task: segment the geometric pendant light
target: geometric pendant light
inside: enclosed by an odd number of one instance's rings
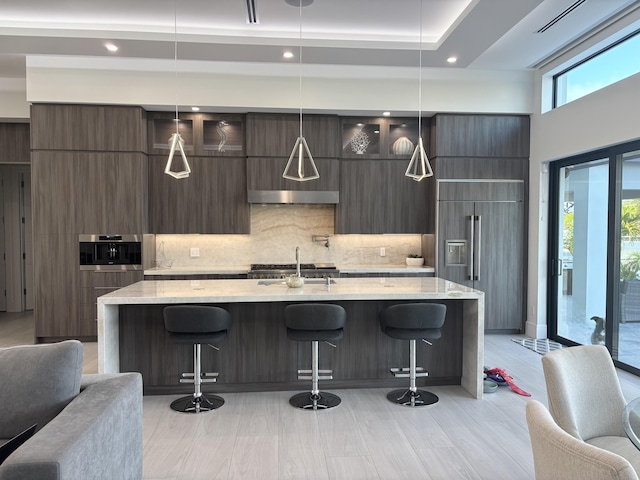
[[[178,99],[178,78],[177,55],[177,47],[178,43],[177,38],[177,0],[174,0],[174,56],[175,78],[175,93],[176,99],[175,118],[176,132],[170,137],[169,141],[170,151],[167,163],[165,168],[164,173],[178,179],[188,178],[191,171],[184,149],[184,141],[179,132]],[[183,169],[180,171],[175,172],[171,170],[173,158],[176,149],[179,150],[182,159]]]
[[[293,148],[287,164],[283,173],[283,178],[300,182],[312,180],[319,178],[319,174],[311,153],[303,134],[302,93],[302,12],[303,0],[299,0],[300,28],[299,67],[300,68],[299,77],[299,98],[300,102],[299,119],[299,136],[296,141]],[[312,174],[306,176],[305,167],[307,171],[311,170]]]
[[[178,179],[188,178],[191,171],[189,164],[184,151],[184,141],[179,133],[175,132],[170,138],[170,152],[164,173]],[[176,149],[179,149],[183,164],[183,170],[175,172],[171,170],[174,154]],[[176,125],[178,124],[176,119]]]
[[[406,176],[411,178],[416,181],[420,181],[428,177],[433,176],[433,172],[423,145],[421,120],[422,114],[422,24],[423,20],[422,5],[422,0],[420,0],[420,33],[419,56],[419,90],[418,94],[419,100],[418,126],[419,132],[419,140],[405,173]]]

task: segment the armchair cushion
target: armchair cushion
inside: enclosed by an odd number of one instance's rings
[[[2,410],[0,417],[0,438],[10,439],[37,422],[39,430],[58,414],[79,394],[83,362],[83,347],[79,341],[71,340],[53,344],[0,348],[0,403]]]

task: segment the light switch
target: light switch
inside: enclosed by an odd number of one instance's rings
[[[199,248],[195,247],[191,247],[193,248],[190,248],[190,257],[194,258],[200,256],[200,253]]]

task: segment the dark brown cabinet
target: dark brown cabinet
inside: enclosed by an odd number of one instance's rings
[[[434,157],[469,157],[502,158],[529,157],[530,120],[529,116],[519,115],[482,115],[460,114],[437,114],[434,118],[432,127],[433,131],[434,144],[431,151]]]
[[[340,202],[336,208],[336,234],[432,233],[435,204],[431,199],[430,193],[436,185],[429,177],[419,183],[404,175],[419,138],[419,123],[417,118],[369,118],[341,117],[342,144],[340,165]],[[422,119],[423,141],[429,137],[430,119]],[[358,146],[358,141],[367,144],[364,150]]]
[[[423,233],[434,233],[429,231],[430,217],[434,216],[434,205],[427,201],[429,191],[434,188],[433,181],[429,179],[417,182],[405,176],[408,160],[361,160],[341,159],[341,176],[340,202],[336,207],[336,218],[335,227],[336,233],[343,234]]]
[[[247,157],[284,157],[289,158],[296,140],[300,135],[300,116],[293,114],[267,114],[249,113],[247,117]],[[303,115],[303,135],[314,158],[338,158],[338,117],[329,115]]]
[[[145,152],[147,141],[145,115],[145,111],[139,107],[80,105],[62,105],[34,104],[31,108],[31,150],[114,151]]]
[[[48,341],[63,338],[94,339],[96,334],[95,312],[88,314],[87,298],[80,282],[78,234],[112,233],[129,234],[147,232],[147,158],[146,154],[147,140],[146,113],[139,107],[34,104],[32,108],[31,141],[32,206],[33,212],[35,335],[38,341]]]
[[[149,141],[148,154],[168,155],[170,148],[170,138],[177,130],[185,142],[184,147],[187,156],[221,156],[240,157],[245,155],[245,142],[244,138],[245,120],[244,115],[236,114],[188,113],[179,113],[178,127],[176,130],[175,113],[167,112],[148,112],[148,135]]]
[[[213,234],[250,234],[250,206],[247,201],[246,192],[246,182],[247,174],[245,158],[227,157],[189,157],[192,173],[187,179],[176,180],[164,173],[167,157],[150,156],[149,161],[149,209],[150,231],[157,234],[185,234],[190,233]]]
[[[47,151],[33,151],[32,156],[32,188],[35,193],[33,200],[33,228],[35,234],[126,233],[135,233],[144,232],[146,228],[146,212],[145,193],[147,161],[146,155],[139,153],[115,153]]]
[[[93,336],[97,335],[97,299],[101,296],[121,288],[143,280],[143,273],[141,269],[138,271],[80,271],[79,276],[80,290],[78,311],[79,323],[85,330],[89,332],[87,335]]]
[[[30,163],[30,125],[27,123],[0,123],[0,163]]]

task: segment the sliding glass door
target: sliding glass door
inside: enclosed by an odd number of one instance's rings
[[[597,159],[588,162],[560,167],[558,180],[559,196],[557,216],[559,224],[556,250],[561,253],[556,264],[555,274],[551,281],[556,282],[557,322],[557,335],[574,343],[583,344],[591,343],[591,336],[594,330],[595,317],[605,317],[606,307],[606,263],[608,211],[607,207],[608,193],[608,171],[609,167],[607,159]]]
[[[615,359],[627,364],[640,368],[640,150],[618,154],[618,160],[621,165],[620,204],[619,252],[618,256],[619,272],[619,321],[613,325],[612,351]]]
[[[603,344],[612,352],[612,356],[622,367],[640,373],[640,144],[635,142],[555,162],[550,165],[550,179],[549,308],[549,337],[567,345],[586,344]]]

